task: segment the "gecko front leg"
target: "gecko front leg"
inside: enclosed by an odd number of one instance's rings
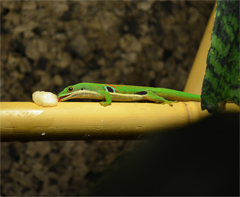
[[[105,97],[105,99],[106,101],[99,102],[101,103],[99,104],[105,107],[109,105],[111,105],[112,101],[110,93],[104,90],[99,90],[98,93]]]

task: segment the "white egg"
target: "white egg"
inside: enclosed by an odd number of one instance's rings
[[[58,100],[56,95],[50,92],[38,91],[37,91],[32,94],[32,99],[36,104],[40,106],[49,107],[56,106],[58,104]]]

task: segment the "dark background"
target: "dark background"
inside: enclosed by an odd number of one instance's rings
[[[31,101],[31,96],[34,91],[49,91],[56,94],[63,90],[66,86],[82,82],[106,83],[163,87],[182,90],[186,81],[214,4],[214,1],[153,1],[149,2],[115,1],[47,2],[37,2],[3,1],[1,5],[1,101]],[[73,141],[61,142],[1,143],[1,195],[6,196],[12,196],[83,195],[87,195],[95,180],[118,156],[127,151],[131,151],[138,142],[119,140],[115,141]]]

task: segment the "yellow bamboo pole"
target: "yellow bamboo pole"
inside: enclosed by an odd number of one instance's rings
[[[163,129],[167,129],[185,126],[207,115],[209,113],[201,111],[199,102],[184,102],[174,103],[172,108],[171,106],[153,103],[112,103],[112,105],[107,107],[100,106],[100,104],[96,102],[61,102],[55,107],[41,107],[31,102],[1,102],[0,110],[1,126],[1,141],[39,141],[62,140],[74,140],[115,139],[142,139],[150,133]]]
[[[215,5],[212,12],[210,17],[206,28],[200,45],[194,61],[193,64],[192,68],[185,86],[184,91],[187,92],[195,94],[201,94],[203,80],[205,73],[206,67],[206,63],[208,51],[210,47],[211,41],[212,30],[214,22],[216,7],[216,3]]]
[[[156,131],[185,126],[200,119],[209,115],[206,110],[202,111],[199,102],[184,102],[174,103],[173,106],[150,103],[112,103],[112,106],[104,107],[100,106],[99,103],[73,102],[58,103],[57,107],[40,107],[31,102],[0,102],[0,109],[1,141],[39,141],[62,140],[82,140],[105,139],[141,139],[148,134]],[[185,89],[186,92],[201,94],[202,80],[205,72],[207,51],[210,45],[211,30],[213,25],[214,11],[211,16],[195,61]],[[238,111],[235,106],[229,110]]]

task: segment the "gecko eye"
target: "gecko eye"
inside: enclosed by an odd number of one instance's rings
[[[68,90],[69,92],[73,91],[73,87],[69,87]]]

